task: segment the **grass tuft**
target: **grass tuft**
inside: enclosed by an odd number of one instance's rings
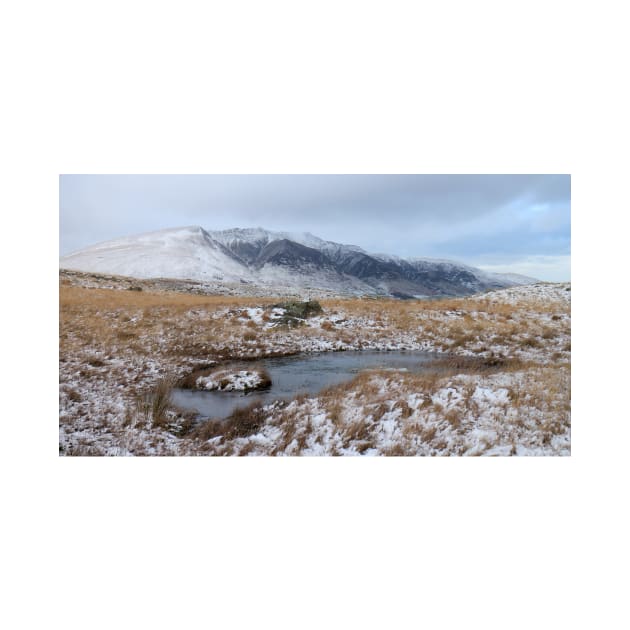
[[[238,408],[226,419],[222,421],[212,419],[207,421],[192,431],[191,435],[196,438],[206,441],[212,438],[221,436],[224,440],[231,440],[250,436],[258,432],[265,422],[266,416],[263,405],[257,401],[247,406]]]

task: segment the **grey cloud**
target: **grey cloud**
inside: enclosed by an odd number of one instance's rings
[[[563,255],[570,245],[570,177],[566,175],[163,175],[65,175],[60,178],[60,250],[62,254],[99,241],[133,233],[197,223],[208,229],[259,226],[286,231],[309,231],[323,238],[360,245],[370,251],[379,251],[408,256],[446,256],[474,264],[483,255],[507,256],[515,251],[532,254]]]

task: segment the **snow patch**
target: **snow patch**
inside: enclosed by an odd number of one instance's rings
[[[264,380],[260,373],[255,371],[242,370],[238,372],[232,373],[221,371],[208,376],[203,376],[198,378],[195,383],[198,389],[225,391],[245,391],[255,389],[260,387]]]

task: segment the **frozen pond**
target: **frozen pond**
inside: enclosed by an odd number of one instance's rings
[[[346,352],[332,352],[277,358],[271,358],[247,363],[247,369],[265,368],[273,381],[270,389],[245,393],[179,389],[174,389],[171,399],[174,404],[184,409],[197,411],[202,417],[227,418],[238,406],[245,406],[255,402],[267,403],[281,399],[291,399],[302,393],[314,395],[326,388],[353,379],[361,370],[372,369],[390,369],[420,372],[430,370],[429,363],[437,357],[436,353],[393,351],[384,352],[364,351],[350,351]]]

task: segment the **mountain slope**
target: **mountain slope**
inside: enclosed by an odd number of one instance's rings
[[[261,228],[208,231],[196,226],[157,231],[98,244],[60,258],[60,268],[123,275],[140,278],[159,277],[200,281],[208,283],[252,283],[269,288],[271,295],[274,286],[325,289],[341,294],[393,296],[403,298],[424,296],[467,295],[486,290],[526,283],[528,279],[489,273],[458,263],[425,259],[406,259],[380,254],[370,254],[359,247],[326,241],[307,233],[272,232]]]
[[[73,270],[106,273],[142,278],[166,277],[165,278],[238,282],[241,278],[246,279],[251,275],[247,267],[237,260],[223,245],[212,238],[209,233],[199,227],[187,227],[152,232],[101,243],[63,257],[60,261],[60,267]]]

